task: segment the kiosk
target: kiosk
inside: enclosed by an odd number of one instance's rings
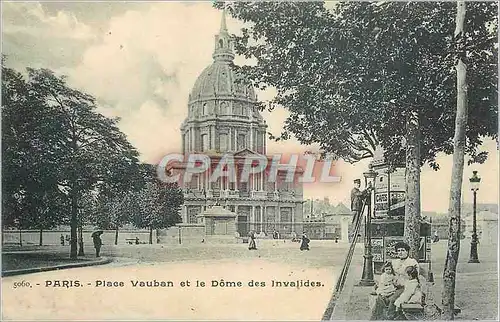
[[[384,262],[396,258],[393,245],[400,241],[404,241],[405,190],[405,168],[400,166],[390,167],[385,163],[383,155],[383,150],[379,148],[375,152],[374,158],[371,164],[377,175],[374,181],[374,216],[371,220],[371,248],[375,273],[380,274],[383,266]],[[420,248],[418,261],[421,263],[430,263],[431,259],[431,223],[425,220],[421,220],[420,225]]]

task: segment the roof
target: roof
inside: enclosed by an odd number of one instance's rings
[[[498,221],[498,214],[488,211],[481,211],[476,214],[476,220],[479,221]],[[469,216],[465,218],[466,221],[471,222],[472,222],[473,218],[473,216]]]
[[[253,88],[251,85],[243,83],[242,76],[234,71],[229,62],[223,61],[216,61],[204,69],[198,77],[189,96],[190,102],[205,99],[210,100],[217,96],[227,96],[238,99],[247,103],[253,104],[257,102],[257,97]]]
[[[334,208],[334,213],[340,215],[350,214],[352,213],[350,209],[347,207],[341,202]]]

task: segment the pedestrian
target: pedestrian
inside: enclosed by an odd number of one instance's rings
[[[255,239],[255,235],[254,231],[251,231],[249,235],[250,238],[248,248],[250,250],[257,250]]]
[[[100,235],[104,232],[101,230],[93,233],[92,235],[94,247],[96,251],[96,257],[100,257],[100,252],[102,244],[102,241]]]
[[[310,240],[307,236],[305,232],[302,234],[301,241],[300,249],[301,251],[306,250],[310,250],[309,248],[309,244]]]
[[[439,239],[438,232],[436,231],[434,232],[433,241],[435,243],[439,241]]]
[[[63,247],[65,244],[65,239],[62,233],[60,237],[60,242]]]

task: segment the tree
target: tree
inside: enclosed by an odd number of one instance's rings
[[[153,229],[160,229],[167,228],[181,222],[180,212],[181,206],[184,203],[183,192],[176,183],[162,183],[157,180],[146,183],[144,188],[139,193],[137,198],[140,210],[134,217],[134,224],[140,228],[148,228],[150,232],[149,243],[153,243],[152,235]]]
[[[30,215],[24,216],[24,227],[30,229],[39,229],[39,245],[43,246],[43,231],[51,229],[61,224],[64,224],[65,211],[67,208],[67,201],[64,195],[60,191],[48,190],[43,190],[41,189],[37,191],[44,191],[43,195],[36,192],[27,191],[26,198],[25,200],[30,203],[29,206],[25,207],[25,212]]]
[[[374,149],[379,145],[384,147],[386,160],[392,164],[407,164],[407,197],[405,221],[405,236],[411,247],[410,254],[414,257],[418,251],[418,226],[420,214],[419,177],[420,166],[426,162],[437,171],[436,155],[441,152],[449,154],[453,151],[454,122],[456,93],[454,89],[454,45],[452,37],[454,26],[454,7],[452,3],[420,2],[344,2],[337,4],[333,10],[327,10],[321,2],[304,3],[278,2],[233,2],[216,4],[219,9],[223,6],[236,18],[248,23],[241,35],[235,38],[237,53],[256,60],[255,66],[243,66],[239,72],[261,89],[271,86],[277,89],[277,96],[267,104],[271,109],[278,104],[291,112],[278,139],[286,139],[292,134],[303,144],[318,143],[323,151],[351,163],[373,156]],[[468,76],[470,103],[474,108],[468,111],[469,125],[466,130],[465,153],[469,155],[472,162],[484,162],[487,153],[479,151],[484,136],[497,138],[497,73],[496,22],[497,3],[471,3],[465,20],[468,58],[468,64],[473,72]]]
[[[444,319],[449,320],[454,320],[455,279],[460,247],[461,198],[461,191],[463,175],[465,147],[465,134],[467,123],[467,69],[464,63],[466,59],[464,28],[464,24],[466,13],[466,6],[465,1],[457,1],[456,26],[454,37],[456,44],[457,66],[456,64],[457,92],[457,100],[454,143],[453,164],[451,182],[449,212],[449,225],[448,248],[443,275],[443,281],[442,302],[444,309]]]
[[[63,196],[59,190],[57,183],[57,168],[58,154],[52,144],[56,139],[57,133],[53,130],[57,125],[55,115],[49,110],[45,108],[43,98],[36,94],[20,73],[5,66],[5,57],[2,57],[2,200],[2,226],[12,226],[16,218],[23,228],[48,229],[63,222],[62,209],[64,205]],[[40,244],[42,242],[40,233]]]
[[[138,192],[132,191],[128,191],[116,196],[114,199],[103,197],[101,201],[101,206],[99,211],[95,220],[96,225],[102,229],[115,229],[115,245],[118,245],[119,229],[124,225],[131,222],[134,215],[140,211],[137,199],[138,197]]]
[[[36,97],[43,98],[44,107],[53,113],[54,125],[51,129],[56,135],[56,139],[51,143],[52,151],[57,151],[57,184],[69,199],[71,212],[70,220],[71,234],[71,245],[70,258],[77,258],[77,235],[79,203],[85,194],[104,186],[116,179],[118,171],[110,166],[116,164],[117,159],[124,165],[135,166],[138,162],[137,157],[138,153],[130,144],[123,133],[117,127],[118,119],[110,119],[96,112],[96,103],[94,97],[69,87],[66,83],[64,77],[59,77],[49,70],[45,69],[34,70],[28,68],[28,85]]]

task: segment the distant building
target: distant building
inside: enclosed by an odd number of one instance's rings
[[[488,211],[482,211],[477,213],[476,218],[476,229],[480,244],[489,245],[498,244],[498,214]],[[468,216],[465,220],[465,224],[466,228],[464,233],[466,238],[470,239],[472,235],[473,229],[473,216]]]
[[[312,218],[306,218],[304,222],[304,230],[311,239],[324,239],[335,240],[337,237],[339,241],[346,242],[348,241],[348,234],[352,217],[351,212],[342,202],[336,206],[331,205],[326,198],[321,205],[323,210],[328,210],[321,213],[321,216],[315,216]]]

